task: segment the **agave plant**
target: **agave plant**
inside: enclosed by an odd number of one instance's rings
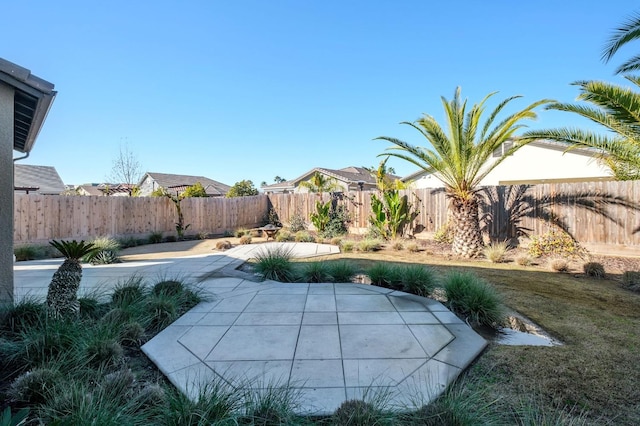
[[[82,269],[80,261],[83,257],[92,254],[96,249],[93,244],[81,240],[63,241],[53,240],[49,243],[63,255],[65,259],[63,263],[54,274],[51,282],[49,286],[46,300],[49,313],[55,318],[77,313],[79,308],[77,297],[77,293],[82,277]]]

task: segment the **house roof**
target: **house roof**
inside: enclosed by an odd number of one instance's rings
[[[86,184],[80,185],[76,188],[83,190],[87,195],[98,196],[121,194],[129,194],[131,190],[134,185],[124,184],[118,184],[102,183],[100,184]]]
[[[204,188],[208,196],[224,196],[231,188],[231,186],[225,184],[208,178],[203,176],[197,176],[170,174],[165,173],[147,172],[143,177],[141,181],[144,181],[147,176],[155,181],[157,185],[166,189],[173,189],[179,191],[183,191],[186,187],[191,186],[199,182]]]
[[[60,194],[66,190],[62,180],[54,167],[33,165],[14,164],[14,190],[26,190],[26,188],[40,194]]]
[[[8,85],[14,88],[14,132],[13,149],[20,152],[29,153],[34,145],[37,136],[42,126],[57,92],[53,90],[53,84],[35,76],[28,70],[4,59],[0,58],[0,82]]]
[[[366,185],[376,185],[376,178],[366,169],[362,167],[357,167],[351,166],[340,169],[332,169],[316,167],[307,172],[295,179],[279,183],[263,186],[262,188],[266,190],[273,190],[292,189],[296,187],[301,181],[308,180],[314,173],[318,172],[324,175],[329,176],[349,184],[357,184],[361,182]],[[395,178],[392,174],[388,176]]]

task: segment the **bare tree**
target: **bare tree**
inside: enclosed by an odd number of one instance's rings
[[[108,178],[112,183],[123,183],[129,185],[130,189],[130,196],[134,186],[138,183],[138,182],[142,174],[142,169],[137,156],[132,152],[127,143],[123,148],[122,144],[119,149],[119,153],[113,162],[111,173]]]

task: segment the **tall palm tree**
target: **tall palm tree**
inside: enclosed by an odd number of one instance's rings
[[[571,112],[582,116],[607,128],[612,133],[608,135],[600,135],[595,133],[574,128],[561,128],[526,132],[524,136],[537,138],[554,140],[568,144],[568,149],[584,147],[597,149],[600,153],[600,158],[611,170],[614,177],[619,180],[640,179],[640,92],[634,91],[630,88],[599,81],[581,81],[573,83],[581,88],[578,100],[583,100],[593,105],[589,105],[566,103],[553,103],[546,108],[550,109]],[[636,86],[640,88],[640,77],[626,76],[625,78]]]
[[[455,226],[454,239],[452,248],[455,253],[465,257],[473,257],[479,254],[483,246],[479,224],[477,192],[480,182],[507,157],[534,139],[532,138],[517,138],[511,147],[503,155],[494,162],[488,162],[495,150],[508,140],[514,140],[516,131],[523,127],[522,120],[536,118],[535,108],[553,101],[540,100],[494,124],[498,116],[507,104],[520,96],[510,97],[501,102],[481,125],[481,117],[485,109],[485,104],[496,92],[487,95],[479,104],[475,104],[467,112],[467,100],[460,99],[461,91],[458,87],[452,100],[442,99],[446,117],[447,133],[432,116],[426,115],[414,122],[403,122],[419,131],[431,145],[432,149],[416,146],[392,137],[382,137],[376,138],[391,142],[395,147],[389,148],[387,153],[380,155],[391,155],[405,160],[433,174],[443,182],[450,201],[450,206]]]
[[[335,179],[326,176],[322,174],[317,170],[308,181],[304,181],[300,183],[300,186],[307,189],[310,192],[317,193],[321,195],[325,192],[330,192],[340,188]]]
[[[640,39],[640,12],[629,18],[627,22],[620,27],[616,29],[606,45],[602,55],[603,60],[608,63],[621,47],[634,40]],[[624,63],[616,69],[616,74],[621,74],[640,69],[640,55],[636,55]]]

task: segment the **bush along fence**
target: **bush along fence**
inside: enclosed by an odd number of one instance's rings
[[[84,239],[107,235],[115,237],[146,237],[153,232],[177,236],[176,225],[178,221],[176,207],[172,201],[166,197],[115,197],[36,195],[16,194],[14,202],[14,245],[35,244],[45,244],[52,239]],[[221,234],[239,227],[252,228],[263,224],[268,210],[268,198],[264,195],[248,197],[228,198],[186,198],[181,201],[181,208],[184,218],[184,226],[189,225],[187,235],[210,234]]]
[[[486,234],[495,242],[521,237],[541,235],[556,227],[562,228],[587,248],[605,252],[611,249],[635,254],[640,253],[640,181],[594,182],[486,187],[480,190],[482,223]],[[14,206],[15,217],[14,240],[16,245],[45,243],[52,239],[87,238],[106,235],[117,237],[126,236],[146,236],[152,233],[162,232],[168,235],[176,235],[177,212],[174,204],[167,197],[109,197],[49,196],[16,194]],[[274,213],[283,225],[302,220],[310,227],[312,214],[317,212],[317,201],[329,202],[332,197],[328,194],[305,193],[301,194],[275,194],[233,198],[184,198],[181,203],[185,226],[189,225],[187,234],[219,234],[239,228],[251,228],[265,224]],[[400,195],[407,195],[418,211],[409,233],[429,234],[446,226],[448,201],[442,189],[401,190]],[[351,219],[351,231],[364,233],[370,227],[370,218],[373,214],[371,196],[380,193],[364,191],[341,194],[336,201],[346,209]]]

